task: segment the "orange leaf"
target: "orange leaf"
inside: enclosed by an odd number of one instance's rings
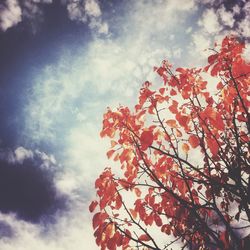
[[[133,209],[129,209],[130,212],[134,220],[135,219],[137,218],[137,211]]]
[[[137,196],[138,197],[142,196],[141,195],[141,190],[138,188],[134,188],[135,193]]]
[[[177,137],[181,137],[182,136],[182,132],[180,130],[176,129],[176,135]]]
[[[182,145],[182,149],[186,154],[190,149],[190,148],[188,144],[187,143],[183,143]]]
[[[107,237],[108,238],[112,238],[115,232],[115,228],[113,223],[110,223],[110,225],[109,223],[105,229],[105,234]]]
[[[207,107],[204,111],[204,115],[207,117],[212,118],[210,119],[216,120],[216,116],[217,114],[215,110],[211,107]]]
[[[177,128],[177,125],[176,120],[170,119],[171,120],[167,120],[166,123],[167,125],[173,128]]]
[[[116,150],[109,150],[107,153],[108,160],[111,156],[112,156],[115,151]]]
[[[112,148],[116,146],[117,144],[117,142],[113,140],[111,140],[110,144],[111,142],[111,146]]]

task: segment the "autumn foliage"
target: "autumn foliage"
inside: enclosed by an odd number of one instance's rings
[[[226,37],[221,44],[211,50],[212,55],[208,56],[208,65],[203,68],[174,68],[165,60],[161,66],[155,68],[163,84],[159,87],[146,81],[140,91],[138,102],[133,110],[122,106],[113,111],[109,108],[104,115],[101,137],[110,137],[111,147],[107,153],[107,157],[117,162],[117,169],[106,168],[96,181],[97,199],[90,204],[90,212],[94,212],[93,225],[97,245],[102,249],[169,249],[177,245],[177,249],[244,249],[243,238],[249,233],[250,209],[249,160],[250,118],[249,110],[250,104],[250,66],[243,58],[244,43],[233,37]],[[217,80],[216,84],[203,80],[213,78]]]

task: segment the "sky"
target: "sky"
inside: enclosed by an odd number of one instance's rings
[[[109,142],[100,138],[99,134],[102,126],[102,117],[107,107],[115,108],[120,104],[131,107],[135,105],[140,87],[145,80],[158,81],[152,68],[161,64],[162,60],[166,59],[173,63],[174,67],[198,67],[206,64],[206,57],[215,42],[220,42],[225,35],[231,34],[238,35],[248,43],[250,39],[250,1],[240,0],[118,0],[0,0],[0,7],[0,205],[0,250],[67,250],[98,249],[92,235],[91,216],[88,210],[89,203],[95,197],[94,182],[103,169],[113,164],[106,159],[106,152],[109,147]],[[244,53],[249,57],[249,46]]]

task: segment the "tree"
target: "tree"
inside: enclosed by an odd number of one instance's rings
[[[167,61],[155,69],[162,80],[162,87],[153,89],[150,82],[145,82],[140,91],[138,103],[133,112],[127,107],[120,106],[115,110],[108,109],[104,116],[101,137],[110,137],[111,148],[107,153],[108,157],[119,163],[120,167],[116,169],[106,168],[95,182],[98,199],[92,202],[89,208],[91,212],[95,211],[93,218],[93,226],[97,245],[104,249],[165,249],[169,249],[178,242],[181,249],[244,249],[242,238],[250,227],[250,181],[249,150],[250,127],[249,100],[250,88],[250,66],[243,58],[244,43],[233,37],[225,37],[220,45],[216,45],[208,59],[208,65],[203,68],[177,68],[175,72]],[[216,85],[203,80],[206,74],[218,80]]]

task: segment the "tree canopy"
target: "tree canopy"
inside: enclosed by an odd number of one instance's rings
[[[90,212],[95,212],[93,216],[93,226],[97,245],[102,249],[170,249],[177,243],[180,249],[244,249],[243,239],[250,231],[250,177],[249,155],[250,137],[250,88],[250,66],[243,57],[245,43],[234,37],[225,37],[220,45],[216,45],[208,59],[208,65],[201,68],[173,68],[169,61],[163,61],[162,66],[153,68],[161,78],[161,86],[146,81],[140,90],[138,102],[133,110],[121,105],[115,110],[108,109],[104,115],[101,136],[110,138],[111,147],[106,156],[117,162],[117,168],[105,168],[95,183],[97,198],[89,205]],[[214,81],[205,81],[206,78]]]

